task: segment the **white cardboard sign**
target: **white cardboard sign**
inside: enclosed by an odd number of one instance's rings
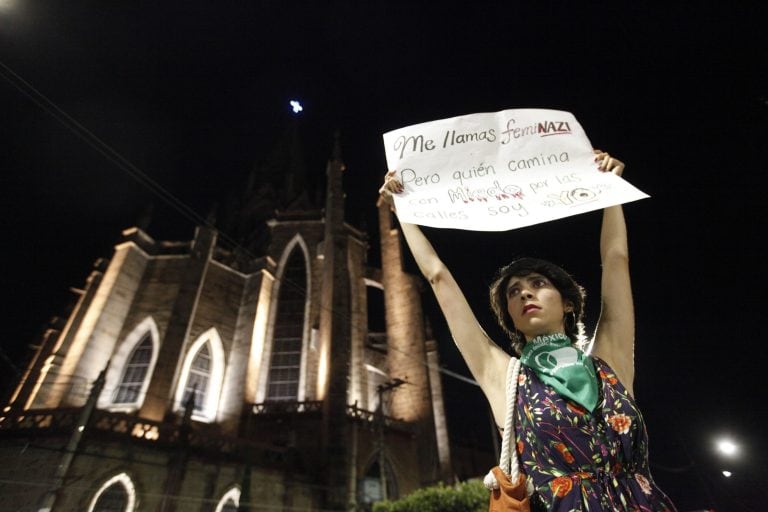
[[[575,117],[570,112],[542,109],[515,109],[492,113],[480,113],[414,125],[385,133],[383,137],[389,170],[396,170],[405,191],[395,195],[395,203],[400,221],[435,227],[483,231],[503,231],[574,215],[648,197],[623,179],[610,173],[598,171],[591,144]]]

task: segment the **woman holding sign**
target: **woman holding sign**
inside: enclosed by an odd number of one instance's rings
[[[634,314],[630,283],[626,228],[621,205],[604,209],[600,241],[602,310],[589,355],[583,352],[584,291],[564,270],[549,262],[531,258],[521,258],[500,269],[490,291],[491,306],[501,327],[509,335],[513,350],[521,360],[514,417],[514,443],[520,462],[521,471],[533,485],[530,501],[533,510],[566,511],[630,510],[657,511],[675,510],[673,505],[653,481],[648,468],[647,437],[643,420],[633,398],[634,361]],[[462,291],[417,225],[402,223],[402,230],[419,268],[432,287],[455,342],[490,403],[497,425],[504,425],[506,409],[506,376],[511,357],[490,339],[479,324]],[[625,165],[605,152],[595,151],[598,170],[621,175]],[[382,199],[392,204],[392,195],[404,191],[393,170],[388,174],[380,191]]]

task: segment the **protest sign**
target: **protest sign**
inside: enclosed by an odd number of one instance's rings
[[[405,127],[383,134],[387,163],[404,185],[404,192],[393,196],[400,221],[435,227],[483,231],[501,231],[531,225],[649,197],[619,177],[597,169],[591,144],[575,117],[570,112],[542,109],[515,109],[492,113],[473,114]]]

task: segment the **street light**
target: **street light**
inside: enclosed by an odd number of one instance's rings
[[[739,450],[738,445],[731,440],[727,438],[722,438],[717,441],[716,446],[718,451],[722,454],[726,456],[731,457],[737,454]]]
[[[716,449],[719,454],[731,459],[737,456],[740,450],[739,445],[735,443],[731,438],[723,437],[716,440]],[[721,473],[725,478],[729,478],[734,474],[728,470],[722,470]]]

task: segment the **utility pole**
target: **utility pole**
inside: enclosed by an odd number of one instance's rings
[[[390,382],[383,384],[377,386],[378,402],[376,421],[378,433],[377,440],[379,456],[379,470],[380,476],[381,500],[388,500],[388,495],[385,468],[385,439],[384,435],[385,431],[385,419],[383,407],[383,396],[385,392],[388,392],[406,383],[403,379],[395,378]]]
[[[178,507],[178,497],[187,467],[190,448],[189,444],[192,427],[192,418],[197,398],[197,383],[195,383],[184,405],[185,407],[184,412],[179,430],[179,438],[177,447],[174,453],[169,457],[167,474],[165,480],[162,500],[157,508],[158,512],[175,512]]]
[[[106,367],[101,371],[93,385],[87,400],[81,411],[74,429],[66,446],[60,463],[57,468],[52,486],[44,496],[37,512],[50,512],[54,505],[79,446],[84,432],[89,422],[98,398],[102,391],[105,383],[105,377],[109,362]]]

